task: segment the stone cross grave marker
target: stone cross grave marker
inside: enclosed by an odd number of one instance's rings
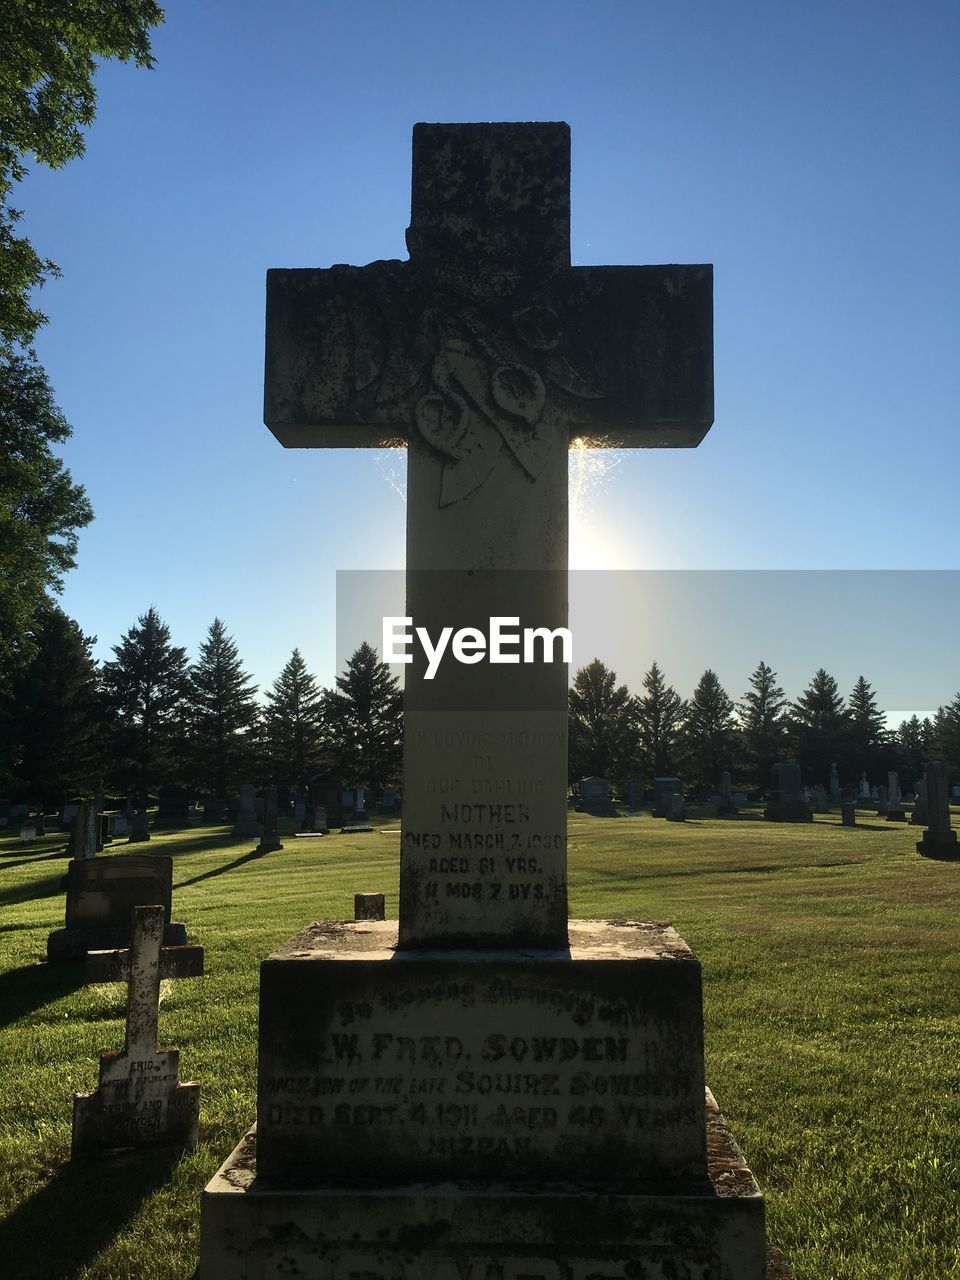
[[[712,423],[712,269],[708,266],[571,266],[569,242],[570,127],[561,123],[414,126],[410,260],[268,272],[265,422],[287,447],[407,446],[407,614],[434,637],[445,626],[486,628],[491,617],[519,618],[521,627],[561,628],[567,623],[568,449],[572,438],[621,447],[694,447]],[[451,660],[428,682],[421,648],[414,645],[405,693],[400,945],[563,945],[566,941],[566,668],[564,663],[466,666]]]
[[[165,911],[160,905],[134,908],[131,947],[125,967],[128,986],[125,1050],[101,1054],[98,1089],[89,1094],[74,1094],[72,1154],[88,1151],[168,1142],[196,1146],[199,1110],[199,1084],[178,1082],[179,1049],[157,1047],[157,1032],[162,969],[161,956]]]
[[[206,1188],[201,1210],[200,1274],[207,1280],[287,1270],[320,1275],[544,1277],[639,1275],[764,1280],[766,1259],[762,1198],[705,1089],[700,964],[670,926],[566,920],[566,667],[563,663],[447,665],[430,681],[415,647],[405,693],[400,919],[314,923],[261,964],[256,1154],[251,1133]],[[441,626],[485,628],[495,616],[550,629],[566,624],[567,452],[572,435],[636,446],[697,445],[712,420],[710,268],[569,266],[569,129],[562,124],[416,125],[409,262],[268,273],[266,422],[285,445],[335,447],[401,441],[407,444],[407,614],[436,638]]]

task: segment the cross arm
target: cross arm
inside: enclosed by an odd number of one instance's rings
[[[713,421],[711,266],[582,267],[471,278],[462,272],[444,276],[404,262],[377,262],[365,267],[267,272],[267,328],[264,420],[286,447],[371,447],[405,443],[425,399],[466,398],[482,413],[496,400],[495,412],[513,411],[502,390],[516,372],[529,391],[521,417],[533,412],[594,443],[620,447],[695,447]],[[490,396],[476,390],[478,383],[492,388]]]

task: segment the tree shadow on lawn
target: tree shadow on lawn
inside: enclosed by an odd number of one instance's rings
[[[232,831],[226,834],[199,836],[174,836],[170,833],[162,833],[168,836],[159,852],[174,857],[207,851],[216,848],[222,848],[237,844],[247,844],[251,837],[234,836]],[[149,851],[140,849],[143,853]]]
[[[63,891],[62,875],[56,875],[9,887],[0,891],[0,904],[7,905],[13,905],[30,900],[53,896]]]
[[[38,1009],[78,990],[84,985],[84,967],[82,963],[66,963],[52,964],[48,962],[24,966],[0,974],[0,1027],[7,1026]],[[0,1248],[0,1259],[4,1254]]]
[[[174,884],[173,889],[181,889],[211,878],[219,876],[237,868],[246,863],[264,856],[266,851],[256,849],[237,858],[230,862]]]
[[[75,1160],[58,1171],[51,1180],[21,1204],[0,1225],[0,1251],[5,1275],[21,1280],[69,1280],[91,1263],[134,1215],[144,1200],[166,1182],[181,1151],[153,1148]]]
[[[69,857],[69,848],[65,848],[31,857],[21,858],[14,861],[3,860],[0,864],[0,870],[5,870],[26,865],[31,865],[53,859],[64,859]]]

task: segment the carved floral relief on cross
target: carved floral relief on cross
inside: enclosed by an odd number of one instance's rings
[[[421,303],[402,262],[376,262],[361,268],[332,268],[351,337],[354,388],[359,401],[374,399],[378,410],[405,403],[411,414],[411,425],[444,461],[439,504],[447,507],[477,490],[504,461],[504,448],[531,481],[537,480],[551,447],[560,447],[551,428],[551,404],[560,397],[596,401],[604,396],[596,366],[581,355],[575,368],[547,289],[544,300],[530,302],[527,292],[516,306],[517,283],[509,276],[499,277],[501,296],[495,302],[438,284]]]

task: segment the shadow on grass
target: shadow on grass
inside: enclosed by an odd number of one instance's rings
[[[78,963],[51,964],[47,963],[38,963],[6,971],[0,975],[0,1027],[5,1027],[40,1008],[80,989],[84,984],[84,966]],[[0,1259],[4,1255],[0,1248]]]
[[[74,1161],[65,1166],[0,1224],[0,1256],[3,1260],[3,1274],[19,1280],[70,1280],[89,1265],[131,1219],[145,1199],[164,1184],[181,1153],[177,1150],[151,1149]]]
[[[0,865],[0,870],[5,870],[26,865],[33,865],[48,860],[69,858],[69,848],[62,848],[49,853],[40,854],[36,856],[32,857],[21,858],[15,861],[8,861],[4,860]]]
[[[181,838],[166,832],[151,833],[157,835],[162,834],[168,837],[162,848],[162,853],[175,857],[183,855],[207,851],[216,848],[222,848],[231,844],[246,844],[251,837],[234,836],[232,831],[224,834],[200,836],[185,836]]]
[[[180,889],[226,873],[263,856],[265,852],[256,849],[237,858],[230,862],[174,884],[173,889]]]
[[[22,902],[56,895],[63,891],[62,876],[57,875],[41,879],[13,886],[0,891],[0,904],[11,905]]]

